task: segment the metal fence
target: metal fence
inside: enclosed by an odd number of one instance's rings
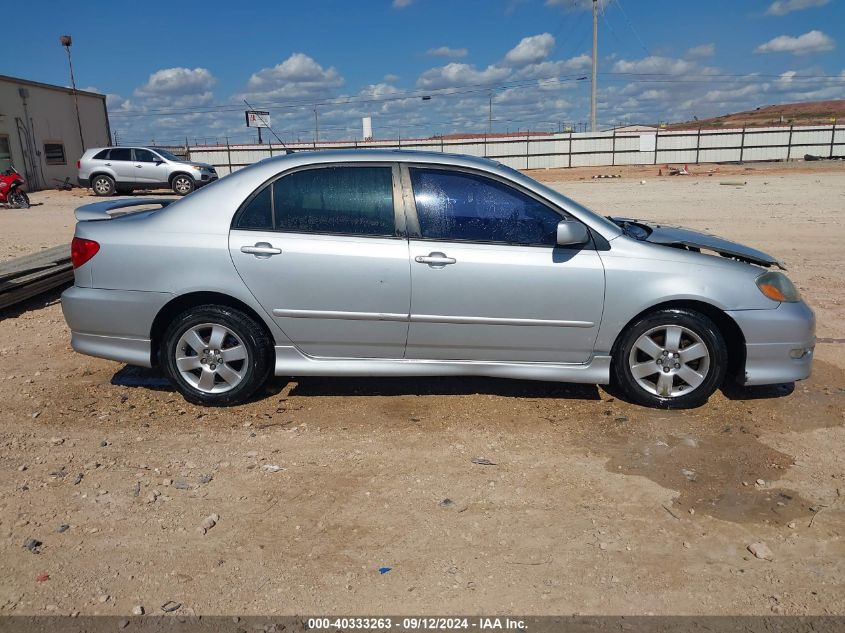
[[[611,131],[596,133],[529,134],[457,139],[441,138],[404,140],[400,139],[386,140],[278,144],[193,146],[188,148],[189,159],[212,164],[222,176],[263,159],[285,153],[286,149],[294,150],[372,148],[438,151],[491,158],[516,169],[539,169],[593,166],[650,165],[670,163],[681,164],[789,160],[811,155],[826,158],[845,157],[845,127],[833,126],[802,126],[708,130]]]

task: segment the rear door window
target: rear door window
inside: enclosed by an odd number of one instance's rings
[[[112,150],[108,149],[106,149],[97,153],[93,158],[93,159],[100,160],[107,160],[110,152]]]
[[[114,161],[132,161],[131,148],[111,148],[109,156],[109,160]]]

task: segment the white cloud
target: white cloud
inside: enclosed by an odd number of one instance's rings
[[[631,61],[622,59],[615,62],[613,66],[613,71],[617,73],[652,74],[660,74],[681,75],[697,69],[697,65],[690,61],[681,59],[669,58],[657,56],[650,56],[642,59]]]
[[[170,95],[181,95],[209,90],[216,84],[216,80],[208,69],[202,68],[189,69],[189,68],[176,67],[176,68],[161,69],[150,75],[147,83],[135,90],[136,96],[143,97]]]
[[[384,75],[383,80],[390,83],[398,81],[400,78],[398,75],[394,74],[388,74]]]
[[[413,0],[393,0],[392,5],[393,9],[402,9],[407,7],[412,4]]]
[[[568,74],[586,71],[590,69],[592,61],[591,56],[586,54],[582,54],[566,60],[546,61],[526,66],[516,72],[515,77],[520,78],[550,78]]]
[[[686,51],[685,57],[689,59],[700,59],[712,57],[715,53],[715,43],[708,43],[690,48]]]
[[[759,46],[755,50],[756,53],[790,53],[796,55],[804,55],[829,51],[835,49],[835,44],[834,40],[822,32],[817,30],[813,30],[796,37],[785,35],[778,36]]]
[[[443,46],[429,49],[426,54],[430,56],[435,56],[455,58],[460,58],[464,57],[468,54],[468,50],[465,48],[453,48],[446,46]]]
[[[776,0],[771,4],[766,12],[767,15],[780,16],[786,15],[792,12],[818,7],[825,6],[830,0]]]
[[[422,73],[417,81],[417,86],[424,89],[435,89],[493,83],[501,81],[508,77],[511,73],[510,69],[492,65],[483,70],[479,70],[471,65],[453,62],[441,67],[432,68]]]
[[[264,68],[251,75],[244,91],[245,95],[258,99],[303,98],[322,98],[332,95],[336,89],[344,85],[344,80],[334,67],[325,68],[305,53],[294,53],[284,61],[271,68]]]
[[[554,47],[555,41],[554,37],[549,33],[544,33],[537,35],[523,38],[518,44],[505,55],[505,61],[513,66],[523,66],[534,63],[540,62],[548,56]]]
[[[592,5],[592,0],[546,0],[545,5],[551,7],[560,7],[571,11],[575,11],[591,9]]]

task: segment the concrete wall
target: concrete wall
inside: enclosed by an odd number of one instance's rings
[[[70,89],[0,75],[0,137],[7,137],[13,165],[25,176],[27,190],[33,190],[54,187],[69,177],[74,184],[77,176],[76,162],[84,151],[80,140],[73,94]],[[81,125],[86,148],[110,146],[110,133],[104,95],[79,91],[78,96]],[[45,143],[59,143],[64,146],[65,164],[49,164],[45,151]],[[20,87],[30,91],[25,103],[19,92]],[[0,169],[7,169],[4,157],[0,154]],[[6,144],[0,139],[0,152]]]
[[[589,166],[637,165],[801,159],[806,154],[824,156],[845,156],[845,126],[808,126],[714,130],[698,130],[642,132],[565,133],[552,135],[492,137],[467,139],[385,140],[361,142],[329,142],[317,144],[319,149],[380,148],[428,150],[488,157],[517,169],[536,169]],[[259,145],[201,146],[189,148],[191,160],[211,163],[223,175],[268,157],[284,153],[284,148],[278,144]],[[314,150],[312,143],[293,143],[286,146],[295,150]]]

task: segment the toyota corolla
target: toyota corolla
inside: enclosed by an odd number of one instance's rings
[[[814,347],[814,316],[776,259],[764,253],[708,234],[631,219],[603,217],[517,171],[485,159],[421,152],[365,150],[301,153],[265,160],[224,178],[178,201],[152,201],[156,209],[132,210],[151,201],[108,201],[80,207],[71,251],[76,283],[63,294],[62,305],[76,351],[135,365],[159,367],[189,402],[227,406],[247,400],[274,374],[288,376],[484,376],[615,385],[631,401],[654,407],[697,407],[727,380],[746,385],[781,383],[809,377]]]

